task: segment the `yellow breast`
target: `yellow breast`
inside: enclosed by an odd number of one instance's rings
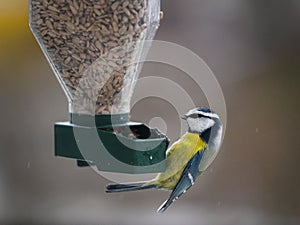
[[[173,189],[177,183],[186,165],[191,158],[200,150],[204,150],[207,144],[202,140],[198,134],[187,132],[176,142],[173,144],[167,152],[166,171],[158,175],[152,183],[157,184],[164,188],[169,189]]]

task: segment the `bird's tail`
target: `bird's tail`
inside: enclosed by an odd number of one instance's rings
[[[123,192],[132,191],[143,190],[148,189],[157,188],[157,185],[146,182],[141,182],[139,183],[118,184],[109,184],[106,188],[106,193],[110,193]]]
[[[157,213],[164,213],[167,209],[174,201],[173,199],[173,201],[169,199],[167,200],[157,209]]]

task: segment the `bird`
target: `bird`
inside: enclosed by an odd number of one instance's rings
[[[222,136],[223,126],[219,116],[215,112],[208,108],[195,108],[190,110],[183,116],[181,118],[187,121],[188,128],[187,132],[168,149],[166,153],[166,168],[164,172],[158,174],[153,180],[142,182],[118,184],[119,183],[109,184],[106,188],[106,193],[113,193],[151,189],[159,189],[172,191],[169,197],[158,209],[157,212],[162,213],[166,211],[171,204],[175,201],[192,186],[193,186],[196,180],[211,164],[219,152]]]

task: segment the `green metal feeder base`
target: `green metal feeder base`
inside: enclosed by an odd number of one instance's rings
[[[76,159],[78,167],[95,166],[101,171],[136,174],[164,172],[165,168],[166,151],[168,147],[169,142],[168,138],[156,129],[152,129],[142,123],[132,122],[128,122],[128,114],[116,115],[100,115],[92,116],[75,114],[71,114],[71,122],[61,122],[55,124],[55,155],[69,158]]]

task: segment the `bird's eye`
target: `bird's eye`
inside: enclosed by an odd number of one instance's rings
[[[187,117],[191,118],[199,118],[201,116],[198,114],[192,114]]]

